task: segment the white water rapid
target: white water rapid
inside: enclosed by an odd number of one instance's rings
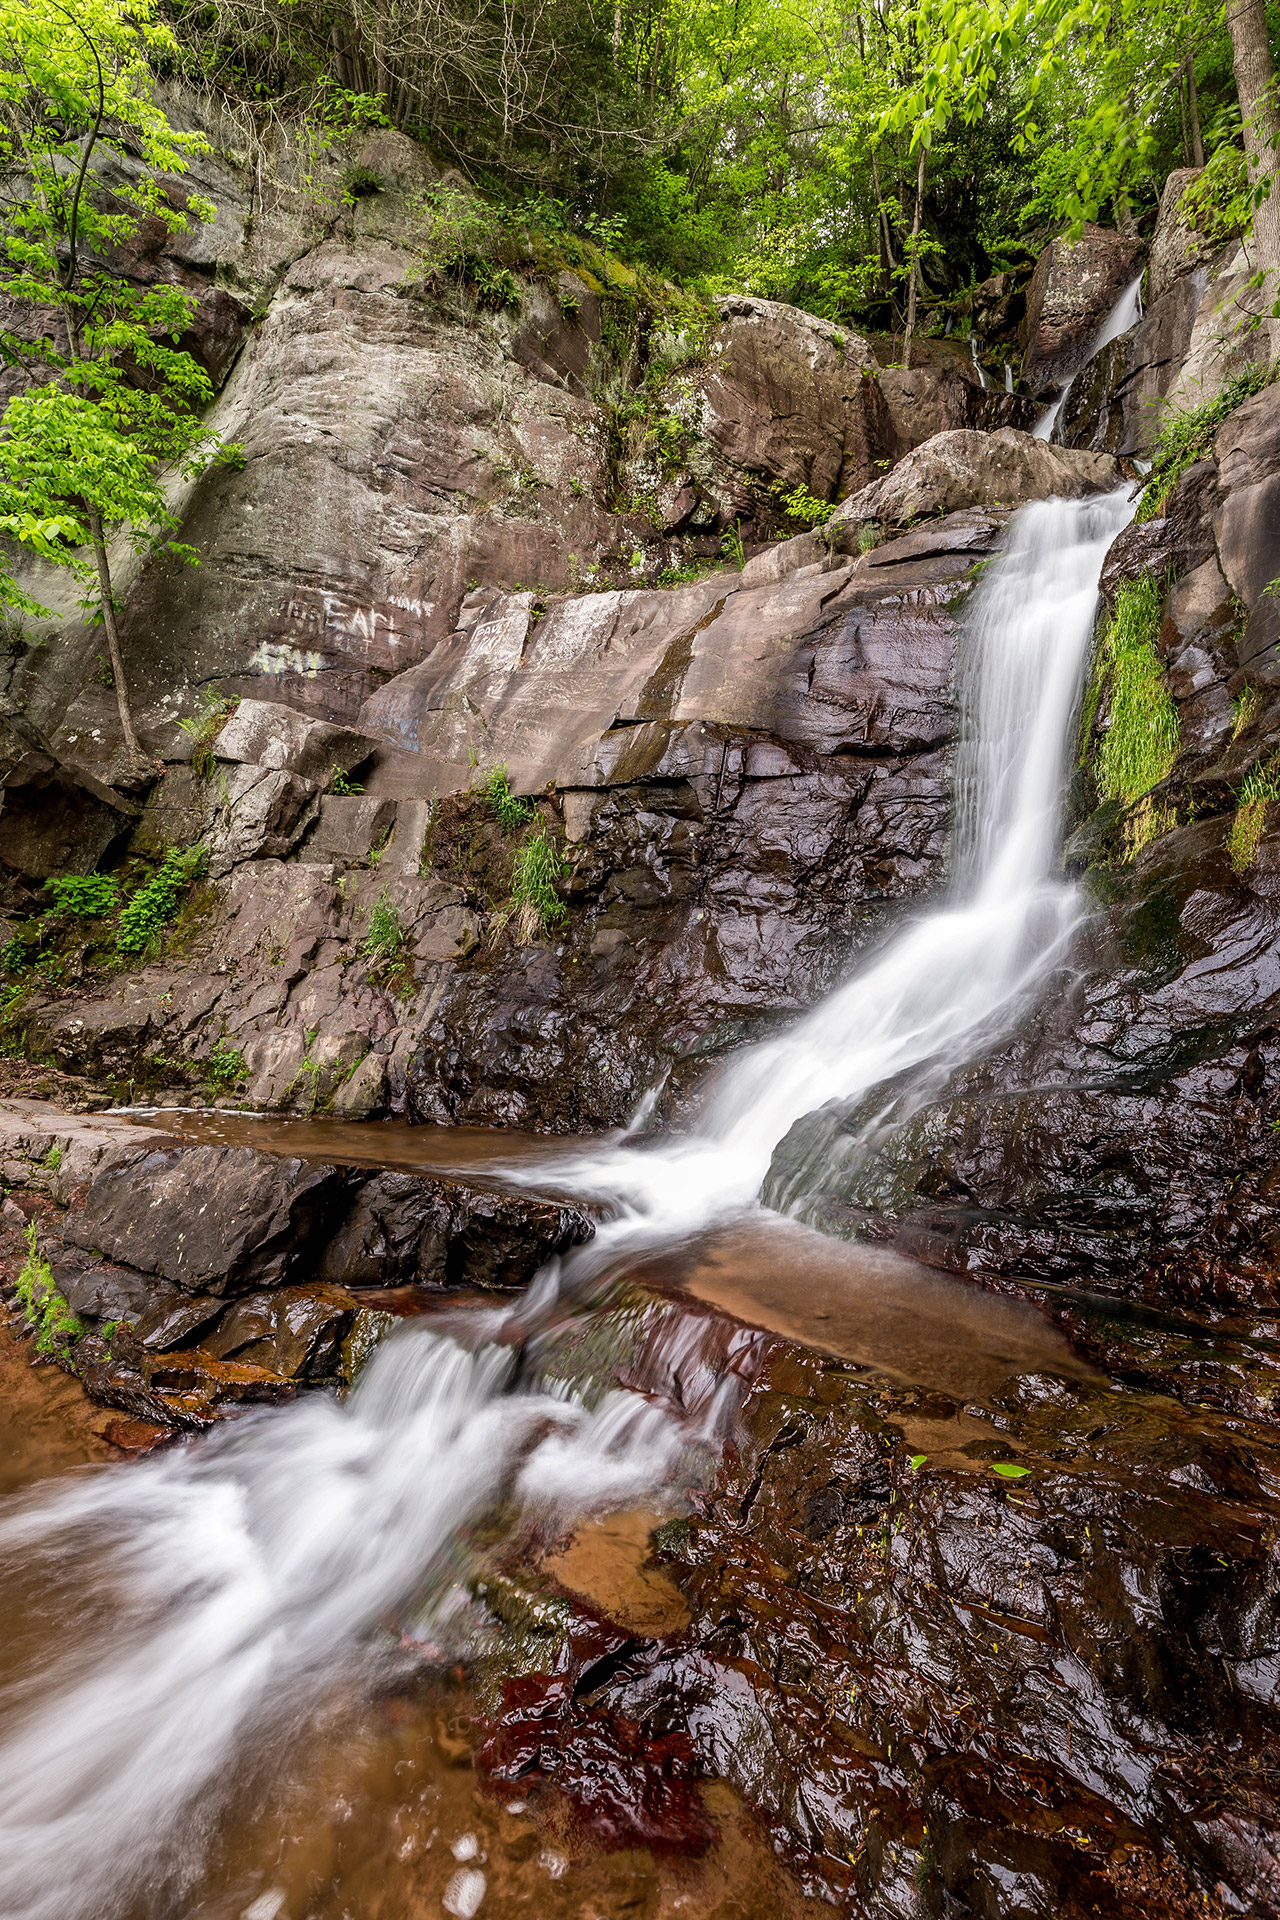
[[[192,1895],[227,1809],[292,1752],[306,1757],[308,1732],[341,1693],[358,1689],[407,1623],[447,1657],[463,1636],[467,1604],[458,1583],[461,1531],[496,1510],[574,1515],[637,1502],[688,1470],[688,1449],[718,1444],[722,1401],[680,1418],[637,1393],[610,1391],[594,1409],[522,1377],[517,1344],[537,1322],[536,1300],[515,1315],[473,1313],[458,1340],[410,1323],[379,1348],[345,1405],[317,1395],[138,1464],[85,1473],[12,1504],[0,1517],[0,1566],[9,1612],[32,1642],[0,1653],[19,1673],[0,1690],[0,1913],[8,1920],[166,1920],[198,1910]],[[624,1144],[559,1166],[562,1182],[608,1198],[617,1212],[585,1256],[683,1234],[755,1204],[776,1146],[800,1117],[924,1062],[954,1062],[1020,1012],[1063,950],[1082,912],[1075,890],[1054,875],[1065,754],[1092,627],[1101,559],[1132,509],[1121,493],[1084,502],[1034,504],[1017,515],[1006,550],[979,585],[964,647],[954,877],[950,899],[906,924],[813,1013],[727,1069],[696,1137]]]
[[[618,1241],[685,1234],[752,1204],[761,1191],[774,1151],[796,1121],[833,1100],[851,1098],[922,1062],[956,1063],[992,1030],[1013,1020],[1063,950],[1081,915],[1077,890],[1054,875],[1065,758],[1093,625],[1102,558],[1134,509],[1125,489],[1089,500],[1036,502],[1017,514],[1006,548],[978,588],[961,671],[961,740],[956,767],[956,845],[951,899],[909,924],[810,1014],[778,1038],[744,1053],[726,1071],[696,1134],[562,1163],[556,1170],[565,1185],[622,1203],[625,1211],[600,1236]]]

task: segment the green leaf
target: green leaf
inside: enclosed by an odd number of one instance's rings
[[[1028,1476],[1030,1469],[1016,1464],[1005,1462],[992,1463],[992,1471],[1008,1479],[1016,1479]]]
[[[914,1471],[918,1470],[925,1462],[928,1458],[927,1454],[920,1453],[911,1457],[909,1463],[910,1468]]]

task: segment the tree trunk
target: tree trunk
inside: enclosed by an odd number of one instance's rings
[[[918,246],[921,223],[925,176],[926,150],[922,142],[920,149],[917,176],[915,205],[911,237],[910,266],[906,323],[904,333],[903,364],[909,371],[912,341],[915,329],[918,277]]]
[[[1263,0],[1228,0],[1227,16],[1233,51],[1233,66],[1244,129],[1245,149],[1250,183],[1258,199],[1253,217],[1254,269],[1263,276],[1263,294],[1269,308],[1280,296],[1280,182],[1276,181],[1280,143],[1280,116],[1277,112],[1274,89],[1275,76]],[[1278,327],[1269,319],[1264,322],[1271,358],[1276,358]]]
[[[136,766],[145,765],[146,761],[135,731],[128,694],[127,683],[113,600],[108,558],[100,516],[96,508],[89,507],[88,517],[98,578],[102,612],[116,694],[117,705],[127,757]]]
[[[1188,107],[1191,136],[1192,164],[1199,169],[1204,168],[1205,160],[1198,108],[1198,99],[1193,55],[1189,49],[1186,56]]]

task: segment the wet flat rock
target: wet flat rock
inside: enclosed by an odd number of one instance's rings
[[[585,1215],[570,1206],[449,1176],[366,1172],[238,1145],[190,1145],[112,1115],[79,1122],[37,1102],[0,1103],[0,1139],[39,1200],[38,1235],[58,1292],[86,1329],[74,1348],[74,1367],[93,1396],[143,1421],[198,1427],[233,1405],[290,1398],[301,1386],[345,1371],[344,1347],[372,1312],[413,1311],[429,1290],[510,1291],[524,1287],[548,1259],[591,1234]]]
[[[725,1777],[764,1823],[805,1891],[857,1920],[931,1914],[1139,1920],[1280,1911],[1279,1623],[1274,1572],[1280,1452],[1276,1434],[1087,1374],[1029,1373],[968,1402],[768,1338],[750,1347],[738,1444],[688,1518],[658,1531],[648,1564],[678,1588],[688,1613],[629,1634],[577,1586],[571,1624],[558,1630],[545,1604],[520,1643],[525,1677],[498,1687],[478,1763],[500,1791],[561,1794],[607,1837],[667,1819],[673,1843],[681,1834],[684,1782],[699,1775]],[[675,1308],[618,1313],[619,1376],[636,1377],[636,1353],[664,1351],[656,1325]],[[680,1352],[721,1367],[731,1346],[721,1319],[696,1332],[687,1310]]]

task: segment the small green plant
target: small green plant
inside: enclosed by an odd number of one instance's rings
[[[548,832],[546,825],[542,823],[529,837],[517,852],[514,863],[512,900],[516,915],[517,938],[523,943],[533,938],[538,933],[567,919],[567,910],[557,891],[557,883],[567,868]]]
[[[1263,704],[1263,696],[1262,689],[1252,684],[1247,684],[1235,697],[1233,703],[1233,721],[1231,737],[1233,742],[1249,726]]]
[[[1104,692],[1108,701],[1108,724],[1097,751],[1094,771],[1100,799],[1121,800],[1134,810],[1126,826],[1126,848],[1131,857],[1172,823],[1167,810],[1146,801],[1146,795],[1170,773],[1180,742],[1180,725],[1176,706],[1166,687],[1156,643],[1162,617],[1164,582],[1149,572],[1122,585],[1097,650],[1082,720],[1082,739],[1086,755]]]
[[[504,833],[514,832],[527,825],[533,817],[531,809],[515,795],[510,785],[505,763],[494,766],[480,789]]]
[[[788,517],[810,527],[820,526],[827,522],[835,510],[835,504],[812,495],[804,484],[800,484],[789,493],[782,496],[782,503]]]
[[[228,698],[207,688],[200,691],[197,713],[178,720],[179,728],[193,741],[192,768],[202,779],[212,778],[216,765],[213,743],[228,718],[239,704],[237,698]]]
[[[230,1091],[248,1076],[248,1067],[243,1053],[225,1041],[219,1041],[213,1048],[205,1063],[205,1084],[211,1094]]]
[[[35,1333],[36,1351],[44,1355],[65,1355],[68,1349],[85,1331],[82,1321],[74,1314],[54,1283],[49,1262],[39,1249],[36,1223],[32,1220],[27,1229],[27,1256],[15,1283],[15,1292],[27,1324]]]
[[[62,1152],[59,1146],[55,1143],[49,1149],[44,1158],[43,1164],[49,1171],[56,1172],[60,1170],[62,1162]]]
[[[873,523],[869,522],[860,526],[857,538],[857,546],[859,554],[864,554],[872,550],[877,546],[879,539],[879,528]]]
[[[470,275],[475,289],[478,305],[495,312],[507,307],[519,307],[521,303],[521,290],[519,281],[509,269],[483,259],[471,262]]]
[[[331,789],[333,794],[344,797],[357,796],[364,793],[363,785],[353,782],[344,770],[334,764],[332,768]]]
[[[380,862],[388,847],[391,836],[391,830],[388,826],[379,836],[371,846],[367,858],[370,869],[376,872]]]
[[[398,912],[385,888],[373,906],[360,952],[370,968],[370,975],[397,992],[412,985],[413,972],[408,940]]]
[[[992,1471],[1002,1477],[1009,1479],[1018,1479],[1029,1475],[1030,1469],[1013,1463],[1003,1462],[992,1463]]]
[[[46,879],[43,888],[51,912],[75,918],[99,917],[114,911],[121,904],[118,882],[109,875],[91,874]]]
[[[162,929],[175,918],[188,888],[204,872],[208,853],[201,842],[187,849],[170,849],[158,871],[129,901],[121,914],[116,941],[118,950],[125,955],[143,954],[158,940]]]
[[[1256,861],[1268,805],[1280,800],[1280,748],[1267,761],[1253,768],[1242,783],[1235,813],[1226,843],[1231,864],[1237,873],[1244,874]]]
[[[745,564],[745,552],[741,532],[741,521],[735,519],[732,527],[726,530],[722,537],[721,550],[725,558],[731,561],[735,568],[740,571]]]
[[[1141,522],[1159,517],[1182,474],[1208,453],[1217,430],[1233,412],[1270,382],[1273,369],[1255,364],[1226,385],[1217,398],[1193,409],[1174,412],[1164,419],[1152,455],[1152,465],[1142,490],[1134,520]]]
[[[383,191],[384,185],[382,178],[374,169],[357,165],[348,170],[343,185],[343,199],[350,204],[361,198],[369,197]]]

